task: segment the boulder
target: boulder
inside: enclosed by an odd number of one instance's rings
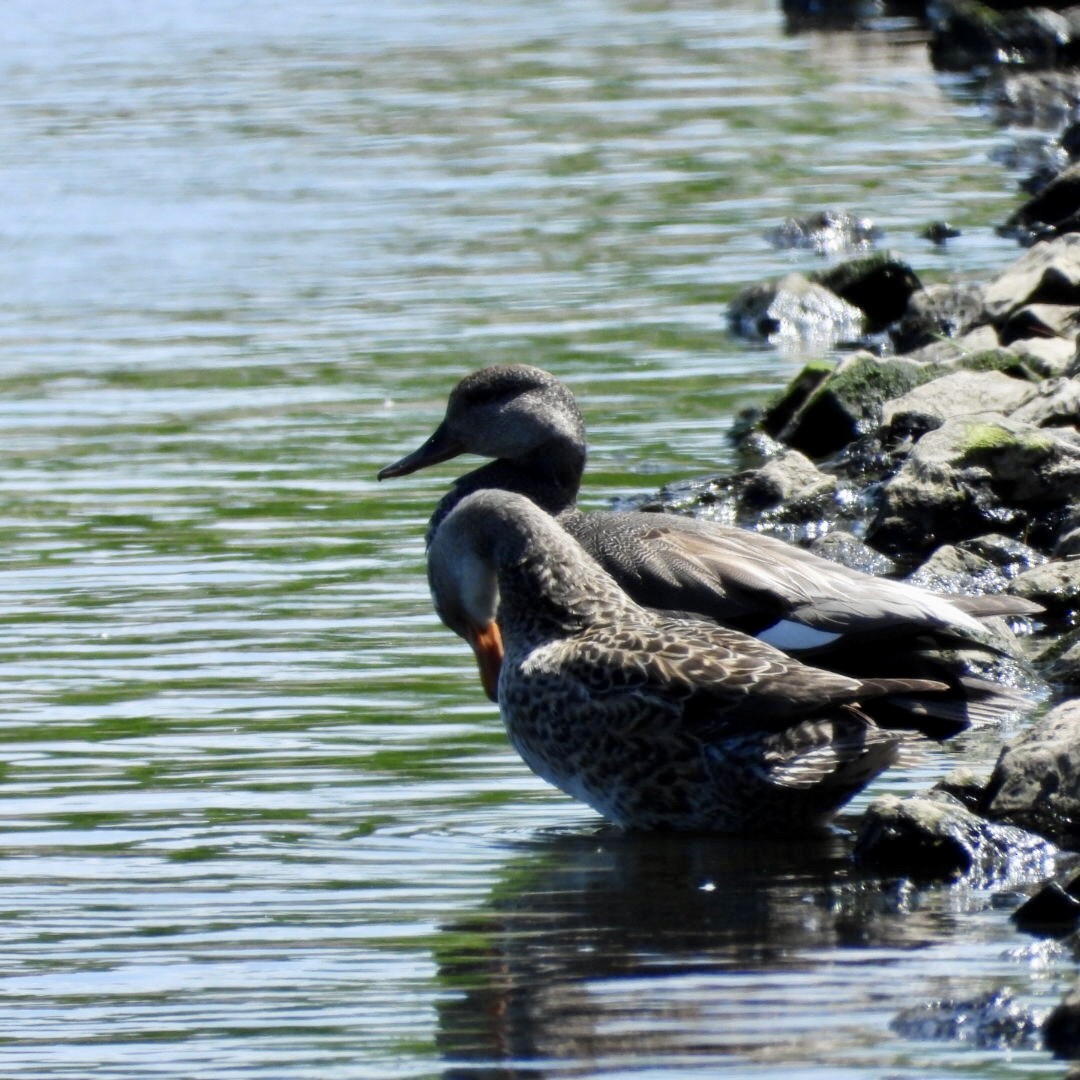
[[[868,807],[857,836],[854,852],[857,861],[878,871],[922,881],[965,879],[971,883],[1000,881],[1037,872],[1043,876],[1055,853],[1054,845],[1022,828],[991,822],[969,809],[958,797],[936,789],[923,796],[903,798],[888,794],[873,801]]]
[[[824,255],[850,251],[873,247],[882,234],[871,220],[854,215],[846,211],[833,211],[827,210],[800,217],[787,217],[780,225],[766,233],[766,240],[776,248],[812,250]]]
[[[987,785],[983,801],[987,818],[1035,832],[1066,848],[1080,849],[1080,701],[1072,700],[1055,707],[1004,748]]]
[[[1040,604],[1050,613],[1063,616],[1080,609],[1080,560],[1063,560],[1059,559],[1044,563],[1021,573],[1010,583],[1009,592]]]
[[[985,414],[1009,414],[1038,392],[1031,384],[1008,376],[998,371],[980,372],[959,370],[935,379],[885,403],[882,409],[882,425],[893,435],[910,435],[916,438],[940,426],[947,420],[955,417]]]
[[[983,298],[988,314],[997,325],[1002,325],[1011,314],[1030,304],[1052,304],[1080,306],[1080,235],[1072,234],[1037,244],[983,288]]]
[[[905,552],[926,553],[941,543],[953,542],[993,531],[1019,534],[1029,528],[1035,512],[1048,518],[1080,496],[1080,433],[1038,427],[989,413],[981,417],[954,417],[918,440],[900,470],[882,486],[879,512],[870,526],[868,541],[889,553]]]
[[[729,306],[728,321],[733,332],[750,339],[766,341],[772,344],[789,344],[827,346],[840,341],[854,341],[862,335],[866,326],[866,318],[860,309],[844,300],[824,286],[813,282],[799,273],[791,273],[776,283],[754,285],[740,293]]]

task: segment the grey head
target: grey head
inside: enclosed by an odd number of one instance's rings
[[[584,423],[574,396],[566,386],[546,371],[525,364],[487,366],[464,377],[450,393],[445,416],[432,435],[417,449],[378,472],[378,480],[400,477],[467,453],[496,460],[458,479],[432,519],[432,529],[466,493],[483,488],[499,488],[522,493],[553,514],[573,506],[585,467],[586,443]]]

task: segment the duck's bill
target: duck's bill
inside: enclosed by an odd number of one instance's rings
[[[492,621],[484,627],[470,626],[467,633],[467,639],[472,647],[477,661],[482,685],[489,699],[498,702],[498,681],[504,655],[504,649],[500,631],[496,622]]]
[[[422,446],[397,461],[383,468],[377,475],[378,480],[405,476],[422,469],[453,458],[464,452],[464,448],[458,440],[449,434],[444,423],[440,425]]]

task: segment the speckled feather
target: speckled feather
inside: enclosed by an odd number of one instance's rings
[[[429,574],[436,607],[446,624],[460,634],[497,616],[506,648],[497,696],[511,743],[536,773],[619,824],[631,828],[730,831],[810,826],[828,816],[893,761],[903,734],[881,731],[872,719],[875,702],[895,694],[940,692],[945,686],[921,680],[880,680],[868,683],[809,666],[749,636],[700,619],[659,615],[636,604],[557,522],[521,495],[483,490],[466,497],[439,526],[429,553]]]

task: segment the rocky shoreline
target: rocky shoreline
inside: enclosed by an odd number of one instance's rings
[[[957,880],[984,887],[1027,881],[1029,895],[1013,913],[1018,928],[1080,949],[1080,689],[1080,68],[1080,9],[945,0],[913,14],[925,20],[931,59],[942,70],[970,72],[998,123],[1017,131],[1039,123],[1044,136],[1017,135],[1015,160],[1030,168],[1026,201],[997,229],[1027,249],[988,283],[923,283],[904,257],[874,248],[880,238],[872,223],[841,211],[819,211],[770,231],[769,242],[846,257],[821,271],[749,286],[728,308],[730,330],[753,341],[837,349],[839,362],[809,362],[776,401],[740,417],[734,433],[741,467],[737,473],[667,488],[647,504],[650,509],[694,514],[773,533],[858,569],[906,578],[945,593],[1006,592],[1036,601],[1046,610],[1040,621],[1017,626],[1020,658],[990,673],[1046,702],[1025,730],[1001,746],[991,776],[953,775],[918,797],[877,799],[867,811],[855,845],[855,859],[877,871],[918,881]],[[1080,1058],[1080,983],[1040,1026],[1044,1044],[1059,1057]],[[784,11],[794,27],[864,25],[871,17],[859,4],[804,7],[792,1]],[[937,221],[924,234],[933,243],[947,243],[954,230]],[[1059,870],[1032,891],[1043,867]]]

